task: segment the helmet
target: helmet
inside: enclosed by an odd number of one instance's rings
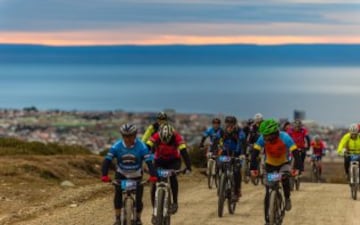
[[[315,135],[314,138],[315,141],[320,141],[320,136],[319,135]]]
[[[268,135],[276,132],[279,131],[279,124],[273,119],[269,119],[262,122],[259,129],[261,134],[264,135]]]
[[[225,123],[229,123],[235,125],[237,123],[237,119],[233,116],[229,116],[225,117]]]
[[[260,113],[258,113],[254,115],[254,121],[257,123],[262,121],[263,119],[263,115]]]
[[[167,114],[164,112],[159,112],[157,115],[157,119],[160,120],[167,120],[168,118]]]
[[[300,128],[302,125],[302,124],[301,120],[297,119],[294,121],[294,127]]]
[[[216,123],[221,124],[221,120],[218,118],[214,118],[212,121],[212,123]]]
[[[174,128],[169,124],[163,124],[160,128],[159,135],[162,142],[169,143],[171,139],[173,136],[174,132]]]
[[[358,125],[354,123],[355,124],[351,124],[349,128],[349,132],[353,134],[355,134],[359,133],[359,129]]]
[[[137,127],[133,124],[127,123],[125,124],[123,124],[120,128],[120,132],[121,134],[126,136],[131,135],[136,135],[137,131]]]

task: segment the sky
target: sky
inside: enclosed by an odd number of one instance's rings
[[[178,44],[232,44],[236,43],[269,45],[267,44],[320,43],[360,44],[360,1],[354,0],[220,0],[111,0],[0,0],[0,43],[26,44],[65,45],[105,45],[124,44],[147,45]]]

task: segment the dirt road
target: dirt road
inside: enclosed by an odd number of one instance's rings
[[[189,180],[195,180],[189,177],[182,178],[181,182],[179,206],[179,211],[172,219],[172,224],[179,225],[200,225],[259,224],[264,224],[263,217],[263,202],[264,190],[262,186],[254,186],[251,184],[243,184],[243,196],[241,199],[234,215],[229,215],[226,210],[223,218],[217,218],[217,199],[215,190],[209,190],[204,179],[196,176],[196,182]],[[287,213],[283,224],[288,225],[327,225],[331,224],[342,225],[355,225],[360,224],[360,219],[356,216],[360,209],[360,200],[355,201],[350,198],[350,193],[348,185],[340,184],[319,184],[305,183],[301,185],[301,190],[292,194],[293,209]],[[100,197],[90,199],[80,203],[76,206],[70,207],[70,205],[43,212],[35,218],[20,222],[12,223],[18,225],[86,225],[113,224],[112,196],[111,187],[104,185],[104,189],[109,189],[109,195],[100,195]],[[144,196],[145,207],[143,214],[143,225],[151,224],[150,217],[151,213],[148,188]]]

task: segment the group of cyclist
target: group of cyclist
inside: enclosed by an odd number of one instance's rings
[[[151,202],[154,207],[155,189],[155,184],[158,180],[157,175],[157,168],[178,170],[181,166],[181,156],[186,166],[185,174],[191,172],[191,163],[186,144],[182,137],[169,122],[166,113],[160,112],[157,116],[157,121],[148,127],[141,140],[136,137],[138,129],[134,124],[128,123],[121,126],[120,131],[122,138],[111,147],[103,162],[102,169],[102,176],[101,181],[110,183],[111,179],[108,175],[109,168],[114,157],[117,161],[116,165],[115,180],[129,179],[136,180],[140,182],[143,178],[143,162],[146,162],[150,174],[149,181],[153,183],[151,193]],[[115,221],[114,225],[120,225],[123,218],[121,218],[122,200],[122,191],[121,186],[115,186],[114,208],[115,210]],[[178,207],[178,182],[175,174],[170,177],[170,184],[172,192],[172,204],[169,210],[170,214],[176,214]],[[143,189],[142,185],[138,185],[136,189],[136,198],[135,202],[136,206],[137,216],[135,220],[136,225],[142,225],[141,214],[143,207],[142,199],[143,193]]]
[[[250,158],[250,174],[253,178],[259,176],[259,157],[263,154],[265,174],[277,171],[286,175],[282,181],[285,198],[285,208],[288,212],[292,207],[290,197],[290,176],[295,176],[299,173],[300,175],[304,170],[304,165],[307,151],[312,147],[315,156],[321,167],[321,159],[325,151],[325,145],[317,134],[311,143],[307,130],[303,125],[300,120],[296,120],[292,123],[286,121],[281,127],[278,122],[273,119],[264,120],[261,113],[256,113],[254,117],[248,120],[242,129],[236,124],[234,130],[229,129],[229,121],[237,123],[235,117],[231,116],[225,117],[225,124],[224,128],[219,127],[221,122],[219,118],[212,119],[212,127],[208,128],[204,133],[199,147],[203,147],[207,136],[210,140],[210,144],[208,150],[212,154],[222,155],[225,154],[230,154],[241,159]],[[241,197],[241,184],[237,184],[236,181],[241,182],[241,166],[234,166],[234,176],[235,182],[236,198]],[[265,200],[265,224],[269,223],[268,213],[269,201],[269,188],[265,185],[266,189]],[[230,139],[233,145],[227,145]],[[229,133],[233,130],[234,134]]]
[[[204,131],[199,147],[203,148],[207,137],[211,141],[206,155],[214,155],[218,156],[225,155],[238,159],[233,167],[234,183],[234,190],[233,201],[238,201],[242,195],[241,186],[242,181],[241,162],[248,157],[250,161],[250,174],[252,178],[258,176],[259,170],[259,156],[263,154],[265,174],[276,171],[286,175],[282,181],[285,199],[285,208],[288,212],[292,206],[290,196],[290,176],[300,175],[304,170],[304,165],[307,152],[311,147],[321,174],[321,159],[325,152],[325,146],[319,135],[315,135],[311,142],[308,132],[299,119],[291,123],[287,121],[281,125],[274,119],[268,119],[264,120],[262,114],[258,113],[246,122],[245,126],[240,126],[235,116],[226,116],[224,120],[224,126],[221,126],[221,118],[213,118],[211,127]],[[120,131],[122,138],[111,147],[103,162],[102,169],[102,182],[111,182],[108,172],[113,159],[117,159],[115,180],[129,179],[141,181],[143,177],[143,161],[147,164],[149,175],[149,180],[152,184],[151,201],[154,207],[155,184],[158,180],[157,173],[157,168],[179,170],[181,166],[181,157],[185,164],[185,173],[191,172],[191,161],[187,150],[187,146],[183,138],[170,122],[168,117],[163,111],[157,115],[157,121],[148,127],[141,139],[137,138],[138,129],[134,124],[128,123],[121,126]],[[348,154],[360,154],[360,145],[359,126],[354,124],[340,142],[338,149],[339,154],[345,153],[344,162],[345,171],[347,175],[350,161]],[[121,187],[115,186],[114,206],[115,212],[115,225],[121,225],[122,193]],[[178,209],[178,191],[179,187],[176,175],[172,175],[169,180],[172,192],[172,204],[169,210],[173,215]],[[135,202],[137,214],[136,225],[141,225],[143,187],[140,184],[136,191],[136,198]],[[266,192],[265,197],[265,224],[269,223],[268,213],[269,201],[269,189],[265,181]]]

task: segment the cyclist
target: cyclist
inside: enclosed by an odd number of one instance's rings
[[[350,154],[360,154],[360,140],[359,129],[357,125],[358,124],[351,124],[349,128],[349,132],[344,135],[340,141],[339,145],[337,150],[338,154],[343,155],[344,153],[344,168],[348,179],[349,177],[349,171],[348,171],[350,164]]]
[[[137,129],[134,124],[127,123],[121,126],[120,130],[123,140],[118,141],[111,147],[104,160],[102,166],[102,176],[101,180],[104,182],[110,182],[111,180],[108,175],[108,171],[113,158],[117,159],[115,178],[116,180],[129,179],[137,180],[141,181],[143,175],[142,166],[144,160],[147,163],[151,176],[148,181],[154,182],[157,180],[156,173],[150,155],[150,153],[147,147],[140,139],[136,138]],[[116,220],[114,225],[120,225],[121,221],[122,197],[122,192],[121,187],[117,186],[115,188],[114,206],[115,210],[115,218]],[[136,190],[136,204],[137,212],[136,225],[141,225],[141,214],[143,206],[142,200],[143,192],[143,186],[138,186]]]
[[[221,146],[220,155],[226,155],[239,158],[241,160],[245,159],[243,148],[245,144],[245,134],[240,128],[237,123],[237,119],[233,116],[227,116],[225,119],[225,126],[223,134],[220,140]],[[241,172],[241,165],[239,160],[235,160],[234,173],[234,182],[235,186],[234,201],[238,201],[242,195],[241,190],[241,179],[242,181]]]
[[[291,123],[288,121],[286,121],[282,124],[281,131],[285,131],[285,132],[291,128]]]
[[[309,137],[307,129],[303,127],[302,121],[298,119],[294,121],[293,126],[289,128],[286,132],[288,133],[295,143],[299,151],[300,157],[301,157],[300,174],[304,171],[304,164],[306,156],[306,151],[308,151],[310,147],[310,137]]]
[[[217,154],[219,139],[221,136],[223,132],[223,130],[220,126],[221,124],[221,120],[218,118],[214,118],[212,121],[212,127],[209,127],[203,134],[199,147],[202,148],[204,147],[204,143],[208,136],[210,139],[210,145],[208,153],[215,154]]]
[[[250,130],[249,134],[247,138],[247,143],[252,145],[253,144],[256,142],[260,135],[259,130],[260,125],[263,120],[263,117],[261,113],[258,113],[254,115],[254,123],[250,126]]]
[[[155,168],[169,169],[178,170],[181,168],[181,156],[185,162],[186,168],[185,174],[191,172],[191,163],[190,159],[185,142],[180,134],[169,124],[166,123],[161,125],[159,131],[152,136],[147,143],[153,149],[155,154],[154,158],[155,162]],[[172,190],[173,196],[173,203],[170,207],[169,211],[173,214],[177,213],[178,207],[178,181],[176,175],[170,176],[170,185]],[[152,203],[154,206],[155,192],[155,185],[154,183],[152,190],[151,197]]]
[[[321,177],[322,169],[322,165],[321,161],[322,157],[325,153],[325,145],[323,141],[321,139],[319,135],[315,135],[314,138],[315,139],[311,142],[311,146],[316,163],[319,170],[319,174]]]
[[[285,132],[279,130],[279,125],[274,119],[269,119],[262,122],[260,126],[260,131],[261,135],[255,144],[252,152],[251,163],[251,175],[255,178],[258,174],[257,166],[258,162],[257,158],[263,148],[265,156],[265,173],[275,172],[276,171],[285,173],[289,173],[282,181],[284,191],[285,199],[285,208],[287,211],[291,210],[290,189],[290,182],[289,178],[290,174],[290,170],[294,175],[299,171],[295,170],[291,171],[290,160],[290,153],[292,152],[294,156],[295,160],[295,168],[299,168],[300,163],[300,159],[297,148],[295,144],[289,135]],[[268,214],[269,200],[269,189],[266,185],[265,206],[265,220],[267,225],[269,222]]]
[[[168,119],[168,117],[166,113],[164,112],[159,112],[157,115],[157,121],[154,123],[148,126],[148,127],[143,135],[141,140],[145,143],[149,140],[150,137],[158,131],[161,124],[167,123]]]

